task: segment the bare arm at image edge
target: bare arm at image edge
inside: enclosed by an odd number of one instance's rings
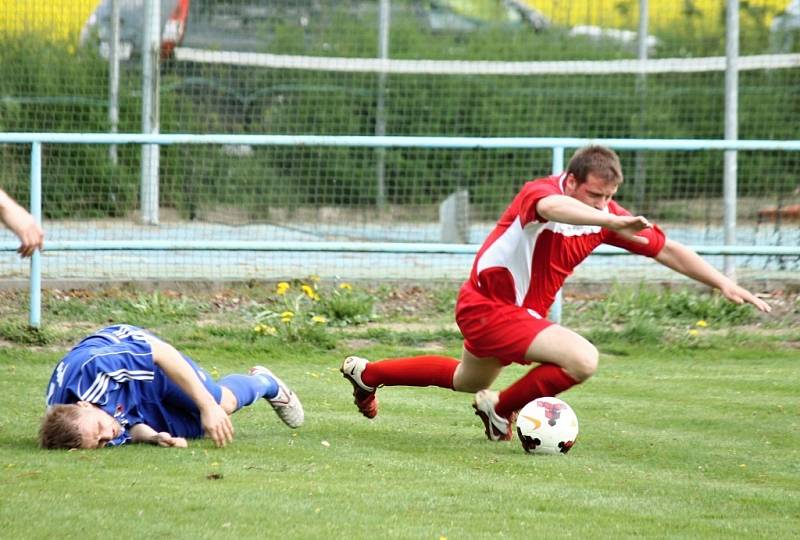
[[[22,207],[13,199],[0,188],[0,219],[19,239],[21,243],[17,251],[22,257],[30,257],[38,249],[43,249],[44,235],[43,231],[31,214]]]

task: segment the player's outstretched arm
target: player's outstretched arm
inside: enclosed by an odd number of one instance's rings
[[[550,221],[579,225],[601,226],[614,231],[635,243],[648,244],[648,239],[635,235],[639,232],[652,226],[644,216],[617,215],[599,210],[572,197],[563,195],[551,195],[541,199],[537,205],[536,211],[542,217]]]
[[[0,220],[13,232],[17,235],[20,240],[21,244],[17,251],[24,257],[29,257],[38,249],[43,249],[44,234],[41,228],[36,222],[32,215],[29,213],[0,188]]]
[[[201,414],[201,420],[205,433],[212,438],[217,446],[224,446],[233,440],[234,431],[233,426],[227,413],[214,399],[199,379],[195,372],[174,347],[156,338],[152,338],[148,340],[151,345],[154,363],[160,367],[171,380],[184,390],[197,406]]]
[[[655,259],[662,264],[684,275],[709,286],[719,289],[727,299],[737,304],[750,303],[762,312],[770,312],[771,308],[768,304],[731,280],[708,263],[692,250],[676,241],[667,239],[664,246]]]
[[[187,448],[188,444],[187,440],[182,437],[175,437],[166,432],[158,432],[146,424],[136,424],[128,430],[131,436],[132,442],[137,443],[145,443],[164,447]]]

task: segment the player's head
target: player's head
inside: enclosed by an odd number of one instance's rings
[[[121,426],[113,417],[97,407],[87,402],[82,401],[75,404],[64,404],[51,407],[43,419],[39,433],[39,443],[41,447],[47,449],[100,448],[121,434]]]
[[[591,145],[579,149],[574,153],[569,162],[567,169],[567,175],[572,175],[579,185],[585,182],[589,179],[590,174],[604,181],[619,184],[623,182],[622,167],[618,156],[612,149],[598,145]]]
[[[602,146],[594,145],[579,149],[571,158],[567,168],[564,188],[565,194],[573,197],[590,206],[600,209],[605,208],[623,181],[623,177],[619,158],[613,150]]]

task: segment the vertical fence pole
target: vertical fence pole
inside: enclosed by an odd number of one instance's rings
[[[159,80],[160,38],[160,0],[145,0],[144,23],[142,46],[142,133],[147,134],[157,134],[159,130]],[[159,146],[152,144],[142,144],[141,180],[140,191],[141,220],[143,224],[155,225],[159,223],[158,209],[159,205]]]
[[[111,32],[109,40],[109,104],[108,115],[111,133],[117,133],[118,129],[119,115],[119,90],[120,46],[120,9],[119,0],[111,0]],[[109,146],[109,157],[112,165],[116,166],[118,162],[117,146],[113,144]]]
[[[380,0],[379,7],[379,56],[383,61],[389,57],[390,4],[390,0]],[[383,137],[386,133],[385,90],[387,74],[381,70],[378,75],[378,83],[376,111],[376,123],[375,134]],[[377,162],[377,189],[376,202],[379,209],[384,207],[386,203],[385,170],[385,162],[386,148],[376,148]]]
[[[554,147],[552,150],[552,174],[560,174],[564,169],[564,147]],[[556,297],[550,310],[549,319],[554,322],[560,324],[562,316],[562,309],[563,299],[562,290],[558,290]]]
[[[739,0],[727,0],[726,9],[726,63],[725,86],[725,139],[729,141],[738,139],[738,67],[739,45]],[[724,243],[729,246],[736,244],[737,198],[737,150],[725,150],[724,155],[724,184],[723,188],[724,206]],[[724,272],[730,279],[735,279],[736,270],[735,257],[727,254],[724,258]]]
[[[635,169],[634,202],[637,213],[645,213],[644,203],[646,188],[646,167],[644,151],[637,151],[635,155]],[[648,48],[647,44],[649,16],[649,0],[639,0],[638,50],[638,59],[643,62],[648,59]],[[635,90],[639,103],[638,137],[645,137],[645,115],[647,98],[646,94],[647,78],[643,71],[636,76]]]
[[[37,223],[41,225],[42,217],[41,174],[41,142],[33,142],[31,150],[30,195],[30,211]],[[31,257],[30,282],[30,302],[29,327],[38,329],[41,324],[41,252],[37,249]]]

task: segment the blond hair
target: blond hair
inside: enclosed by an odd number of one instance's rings
[[[80,448],[82,443],[82,436],[77,423],[80,413],[79,406],[75,404],[60,404],[50,408],[42,420],[39,432],[39,444],[42,449],[67,449]]]

